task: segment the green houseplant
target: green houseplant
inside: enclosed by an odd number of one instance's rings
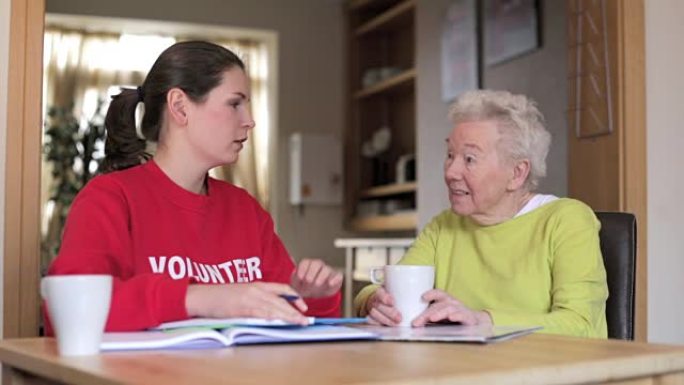
[[[45,160],[50,167],[51,181],[49,201],[52,205],[47,232],[43,238],[41,246],[42,259],[41,264],[43,272],[56,255],[60,248],[62,230],[70,207],[76,195],[92,177],[96,175],[103,157],[105,133],[102,111],[102,101],[99,101],[95,114],[83,124],[79,123],[73,112],[73,108],[57,107],[50,107],[45,120],[44,151]]]

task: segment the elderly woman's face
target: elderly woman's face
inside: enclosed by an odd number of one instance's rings
[[[497,146],[500,136],[495,121],[474,121],[461,123],[456,125],[447,139],[447,154],[445,165],[444,174],[452,209],[455,213],[465,216],[487,215],[493,211],[504,197],[513,176],[513,167],[507,165],[498,153]]]

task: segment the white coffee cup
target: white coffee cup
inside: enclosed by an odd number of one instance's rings
[[[59,354],[66,356],[98,354],[110,306],[112,287],[112,276],[106,275],[57,275],[45,277],[41,281],[41,295],[47,303],[50,320],[57,339]]]
[[[427,309],[428,303],[422,299],[423,294],[434,288],[434,266],[420,265],[387,265],[385,266],[371,269],[370,276],[373,283],[382,285],[394,299],[395,307],[402,314],[402,319],[399,326],[410,327],[413,320]],[[384,277],[379,278],[378,274],[382,272]]]

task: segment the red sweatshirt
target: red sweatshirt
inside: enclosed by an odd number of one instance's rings
[[[274,230],[270,215],[246,191],[221,181],[208,178],[208,195],[193,194],[176,184],[151,160],[143,165],[99,176],[90,181],[74,200],[64,230],[62,245],[58,256],[50,267],[48,275],[65,274],[111,274],[114,278],[113,296],[106,331],[140,330],[166,322],[188,318],[184,300],[190,283],[224,284],[257,281],[288,283],[295,266]],[[308,315],[326,317],[339,316],[340,292],[332,297],[305,300],[309,307]]]

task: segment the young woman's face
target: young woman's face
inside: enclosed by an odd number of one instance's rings
[[[459,215],[475,217],[488,215],[495,210],[501,202],[508,188],[509,183],[513,176],[512,167],[508,167],[498,154],[497,146],[500,136],[495,122],[489,121],[474,121],[457,124],[447,139],[447,156],[445,161],[444,176],[447,187],[452,210]]]
[[[250,107],[250,87],[248,78],[242,69],[235,67],[224,72],[222,82],[210,91],[202,103],[190,103],[188,110],[188,138],[197,155],[210,167],[233,163],[238,160],[238,155],[248,137],[249,130],[253,128],[255,124],[252,118]]]

